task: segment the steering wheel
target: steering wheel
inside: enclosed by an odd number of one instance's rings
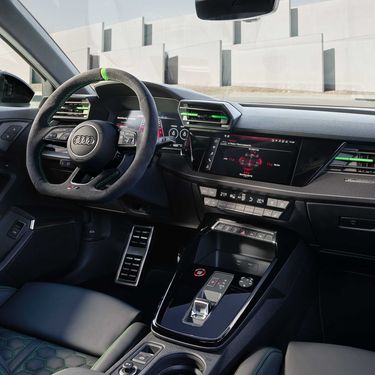
[[[27,144],[26,160],[28,172],[35,189],[43,194],[55,197],[94,202],[101,202],[116,199],[128,192],[143,176],[153,157],[157,141],[158,125],[158,112],[153,97],[145,85],[137,78],[122,70],[101,68],[88,71],[71,78],[56,89],[49,97],[41,107],[31,126]],[[131,142],[136,149],[134,158],[129,165],[127,155],[119,145],[120,132],[112,123],[99,120],[88,120],[81,123],[72,130],[67,141],[67,151],[76,168],[64,183],[57,184],[49,183],[43,171],[41,161],[42,152],[47,143],[51,143],[51,122],[55,113],[70,96],[80,89],[90,84],[109,80],[121,83],[133,90],[138,98],[140,107],[145,119],[143,133],[137,142]]]

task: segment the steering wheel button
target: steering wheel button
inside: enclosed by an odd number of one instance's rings
[[[12,135],[7,133],[4,133],[1,137],[2,140],[8,141],[8,142],[12,140]]]
[[[59,140],[65,141],[68,140],[68,139],[70,135],[70,133],[63,133],[60,137],[59,135]]]

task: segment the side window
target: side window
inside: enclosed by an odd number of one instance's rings
[[[35,94],[32,100],[32,105],[38,105],[43,95],[43,89],[45,80],[25,61],[21,55],[20,55],[7,44],[4,40],[0,39],[0,71],[4,71],[12,74],[16,76],[24,81],[31,86]]]

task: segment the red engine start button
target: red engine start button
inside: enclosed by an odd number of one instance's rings
[[[203,268],[197,268],[196,270],[195,268],[194,275],[196,277],[204,277],[206,274],[207,273],[205,269]]]

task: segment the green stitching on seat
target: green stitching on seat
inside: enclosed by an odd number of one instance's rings
[[[101,78],[102,76],[103,80],[108,81],[109,79],[106,69],[107,68],[101,68],[100,72],[101,74]]]

